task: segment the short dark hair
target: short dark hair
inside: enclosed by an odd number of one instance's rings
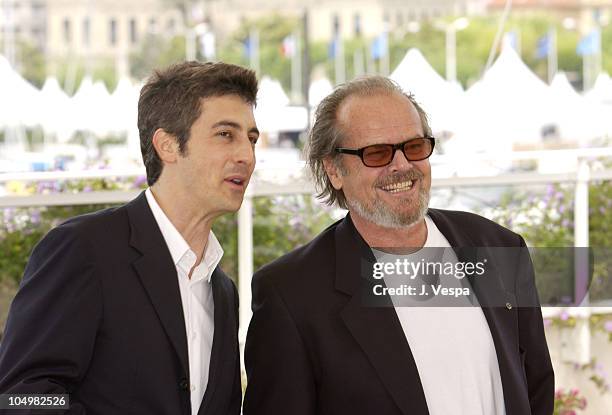
[[[337,204],[340,208],[349,209],[342,189],[336,190],[333,186],[325,170],[324,162],[325,158],[331,158],[341,173],[345,171],[337,152],[335,150],[345,140],[345,134],[338,122],[337,117],[338,109],[350,96],[358,96],[365,97],[386,94],[390,95],[395,94],[405,97],[416,109],[420,118],[422,128],[425,135],[431,136],[431,129],[427,115],[411,93],[407,93],[396,83],[388,78],[380,76],[364,76],[340,85],[319,104],[315,113],[315,121],[310,131],[306,148],[306,158],[318,191],[317,196],[329,205]]]
[[[255,106],[258,86],[255,71],[238,66],[221,62],[211,63],[190,61],[175,64],[161,70],[156,70],[141,89],[138,107],[138,125],[143,161],[146,169],[148,186],[153,185],[158,179],[162,171],[163,165],[153,145],[152,139],[155,132],[159,128],[176,137],[181,154],[185,154],[191,126],[201,114],[201,98],[236,95],[242,98],[248,104]]]

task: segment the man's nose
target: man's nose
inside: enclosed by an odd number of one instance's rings
[[[238,143],[235,156],[236,162],[250,166],[254,165],[255,161],[255,149],[248,136],[238,140]]]
[[[391,162],[389,168],[393,171],[400,171],[412,168],[413,166],[411,162],[407,158],[404,153],[402,149],[397,149],[394,154]]]

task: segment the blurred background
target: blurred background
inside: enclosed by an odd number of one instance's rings
[[[250,280],[253,270],[304,243],[345,213],[320,204],[303,163],[302,149],[315,107],[336,85],[367,73],[388,76],[415,96],[429,114],[437,144],[432,160],[433,185],[431,206],[472,211],[484,215],[524,235],[530,247],[537,248],[536,279],[542,302],[547,336],[557,375],[556,414],[612,414],[612,393],[608,373],[612,368],[612,117],[612,0],[310,0],[69,0],[0,0],[0,333],[32,246],[52,227],[71,216],[127,202],[146,187],[136,121],[139,89],[153,70],[182,60],[221,60],[254,68],[261,80],[255,117],[262,135],[257,147],[258,164],[240,212],[220,218],[214,229],[226,251],[222,265],[238,284],[241,298],[241,341],[250,318]],[[561,246],[589,248],[586,264],[580,250],[567,250],[564,258],[573,258],[562,278],[550,271]]]

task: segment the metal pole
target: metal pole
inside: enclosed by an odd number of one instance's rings
[[[359,47],[355,50],[353,58],[354,60],[353,66],[354,72],[354,76],[355,78],[363,75],[365,71],[364,66],[364,60],[363,53],[362,49]]]
[[[301,56],[301,51],[300,53],[301,45],[299,33],[296,29],[292,34],[294,46],[294,50],[291,59],[291,81],[292,99],[293,103],[299,103],[301,100],[301,88],[302,76],[301,69],[302,71]]]
[[[340,32],[336,34],[336,47],[334,60],[335,66],[335,84],[338,85],[344,83],[346,79],[345,72],[345,62],[343,40]]]
[[[549,84],[551,83],[558,70],[557,51],[557,36],[556,29],[554,26],[550,28],[549,34],[548,63],[548,78]]]
[[[302,87],[304,104],[307,111],[307,130],[310,130],[311,114],[311,110],[309,102],[310,74],[310,58],[309,51],[310,47],[309,42],[309,20],[308,11],[306,8],[303,13],[302,24],[303,47],[302,50]]]
[[[452,82],[456,82],[456,31],[454,26],[451,22],[446,28],[446,75],[447,81]]]
[[[498,30],[494,39],[494,41],[490,50],[489,56],[485,67],[483,73],[484,73],[489,69],[492,64],[502,36],[504,27],[509,14],[511,8],[512,2],[511,0],[506,0],[506,4],[501,18],[499,23]]]
[[[574,235],[575,257],[575,295],[577,306],[579,301],[588,303],[587,291],[589,274],[589,259],[588,255],[589,239],[589,191],[590,169],[588,163],[585,159],[581,159],[578,168],[575,192],[574,205]]]
[[[196,58],[196,36],[195,29],[191,27],[187,27],[185,30],[186,50],[186,61],[194,61]]]
[[[249,39],[250,45],[250,67],[260,76],[260,70],[259,47],[259,33],[257,29],[251,30]]]
[[[253,212],[252,195],[247,193],[238,212],[238,286],[239,296],[239,338],[242,345],[246,336],[246,331],[252,315],[251,306],[251,282],[253,271]]]

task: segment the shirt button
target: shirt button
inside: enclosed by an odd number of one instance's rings
[[[186,378],[181,378],[179,382],[179,388],[182,390],[189,390],[189,383]]]
[[[508,302],[507,301],[506,305],[505,305],[508,310],[511,310],[512,308],[512,304]]]
[[[191,391],[195,391],[196,389],[195,385],[191,385]]]

